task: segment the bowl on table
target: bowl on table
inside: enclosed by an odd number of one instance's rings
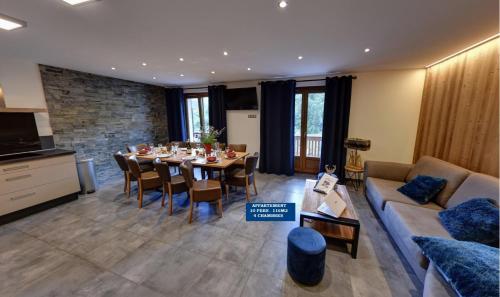
[[[214,156],[208,156],[206,159],[207,162],[209,163],[213,163],[217,161],[217,158]]]

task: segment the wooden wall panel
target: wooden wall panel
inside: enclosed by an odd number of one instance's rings
[[[414,162],[424,155],[433,156],[472,170],[496,176],[499,176],[499,66],[498,37],[486,43],[427,69],[414,155]]]

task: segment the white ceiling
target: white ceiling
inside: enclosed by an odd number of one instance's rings
[[[0,13],[27,21],[28,28],[8,32],[0,30],[0,58],[13,57],[33,60],[34,62],[149,83],[186,85],[210,82],[248,80],[281,76],[304,76],[336,72],[350,72],[389,69],[419,68],[498,32],[499,0],[289,0],[287,9],[279,9],[277,0],[104,0],[73,8],[60,0],[0,0]],[[365,47],[372,48],[370,53],[364,54]],[[223,50],[229,51],[229,56],[223,56]],[[304,56],[304,60],[298,61],[298,55]],[[178,57],[183,57],[186,62],[179,62]],[[143,61],[148,63],[147,67],[140,66]]]

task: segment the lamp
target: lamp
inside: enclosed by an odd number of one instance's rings
[[[358,153],[358,150],[363,151],[367,151],[369,150],[371,145],[371,141],[369,140],[362,139],[358,138],[348,138],[344,140],[344,147],[351,150],[346,166],[346,167],[354,169],[359,169],[360,171],[363,167],[362,164],[361,157]]]

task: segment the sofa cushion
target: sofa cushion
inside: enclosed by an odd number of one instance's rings
[[[499,279],[500,273],[498,257],[499,257],[499,249],[478,243],[445,239],[437,237],[423,237],[417,236],[412,239],[421,247],[423,252],[432,262],[443,277],[461,297],[496,297],[500,295],[499,286]]]
[[[456,296],[456,294],[451,287],[443,278],[431,262],[427,270],[425,277],[423,292],[423,297],[451,297]]]
[[[384,212],[384,222],[386,227],[398,245],[403,254],[415,272],[422,280],[425,275],[425,269],[428,265],[428,260],[422,255],[421,250],[416,243],[412,240],[412,236],[440,236],[446,238],[452,238],[446,230],[441,224],[438,216],[439,210],[425,208],[418,206],[394,202],[387,202]]]
[[[383,179],[368,177],[366,181],[366,189],[368,197],[372,203],[375,208],[382,210],[385,208],[385,203],[388,201],[392,201],[414,205],[420,205],[415,201],[401,193],[396,190],[405,184],[404,182],[395,181]],[[432,202],[421,206],[423,207],[433,209],[440,210],[443,208],[438,205]]]
[[[456,191],[450,198],[447,203],[445,207],[448,208],[456,206],[468,200],[479,197],[483,197],[492,199],[496,201],[496,205],[498,206],[499,196],[499,179],[492,176],[487,175],[478,173],[471,173],[460,186]]]
[[[441,178],[429,176],[419,175],[413,179],[406,184],[396,190],[400,192],[420,204],[424,204],[428,203],[435,198],[438,193],[444,188],[446,184],[446,180]]]
[[[481,243],[496,247],[498,247],[499,235],[499,209],[495,206],[493,201],[485,198],[479,198],[470,200],[451,208],[439,212],[439,217],[442,224],[455,239],[465,241],[472,241]]]
[[[419,159],[415,165],[410,171],[405,181],[409,181],[420,175],[426,175],[443,178],[447,180],[447,183],[443,190],[438,194],[435,200],[438,205],[444,207],[451,196],[465,179],[468,175],[469,171],[463,168],[435,158],[427,156],[424,156]]]

